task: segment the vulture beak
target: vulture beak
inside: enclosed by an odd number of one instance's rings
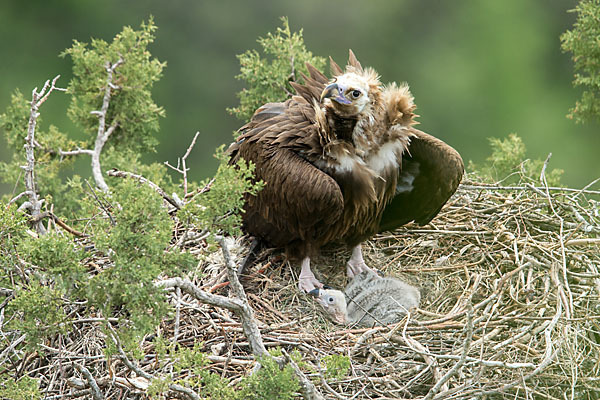
[[[343,94],[346,88],[337,84],[338,83],[332,83],[325,87],[321,95],[320,100],[322,103],[324,99],[328,98],[338,103],[348,105],[352,102],[345,97],[344,98]]]
[[[316,288],[308,292],[308,294],[318,299],[319,297],[319,288]]]

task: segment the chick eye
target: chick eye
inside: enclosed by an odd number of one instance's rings
[[[327,302],[329,303],[333,303],[334,302],[334,298],[330,296],[330,297],[327,298]]]
[[[356,99],[362,95],[361,91],[357,90],[353,90],[351,93],[352,98]]]

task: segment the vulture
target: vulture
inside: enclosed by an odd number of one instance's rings
[[[339,324],[369,327],[376,325],[386,325],[401,321],[411,308],[418,307],[420,300],[420,293],[418,289],[398,279],[390,277],[382,277],[371,271],[364,271],[354,276],[344,292],[330,288],[314,289],[309,294],[315,297],[329,316]]]
[[[249,122],[240,128],[238,137],[228,150],[232,165],[241,159],[255,164],[255,179],[264,181],[265,185],[258,195],[246,195],[243,216],[243,229],[271,247],[284,248],[289,259],[301,262],[298,286],[304,293],[323,286],[311,271],[310,260],[325,244],[342,241],[352,249],[352,255],[346,265],[347,273],[352,276],[370,270],[362,256],[361,243],[380,232],[392,230],[412,221],[424,225],[434,218],[456,189],[463,175],[464,165],[459,153],[444,142],[415,128],[414,100],[407,85],[382,84],[377,73],[371,68],[363,68],[351,49],[347,66],[343,69],[330,58],[332,79],[307,63],[309,76],[302,74],[305,83],[290,82],[297,93],[284,102],[268,103],[257,109]]]

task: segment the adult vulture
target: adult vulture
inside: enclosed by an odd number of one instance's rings
[[[310,258],[326,243],[341,241],[352,247],[352,255],[347,264],[347,271],[352,276],[368,270],[362,256],[361,243],[379,232],[391,230],[412,221],[422,225],[432,220],[455,191],[462,177],[464,168],[460,155],[444,142],[414,128],[415,106],[408,86],[392,84],[383,86],[373,68],[363,68],[351,50],[348,63],[344,71],[330,58],[333,78],[329,79],[311,65],[307,65],[310,76],[303,76],[305,84],[292,83],[297,94],[284,102],[265,104],[257,110],[249,122],[240,129],[240,136],[229,148],[232,164],[242,158],[255,164],[255,179],[265,181],[265,187],[255,196],[247,195],[243,218],[244,229],[271,246],[285,248],[288,258],[302,260],[298,288],[306,292],[323,286],[315,277],[310,268]]]

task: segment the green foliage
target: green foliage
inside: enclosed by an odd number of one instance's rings
[[[217,374],[209,371],[206,367],[210,363],[206,356],[202,351],[202,343],[196,341],[193,348],[180,348],[175,356],[177,360],[174,365],[175,372],[180,372],[186,370],[190,371],[193,378],[187,379],[180,383],[186,383],[199,391],[204,397],[213,399],[235,399],[235,391],[233,387],[228,386],[229,380],[224,378]]]
[[[16,246],[25,238],[27,226],[27,222],[24,214],[17,211],[16,205],[8,206],[0,200],[0,271],[4,271],[0,276],[0,284],[7,288],[15,280],[9,275],[14,266],[18,264]]]
[[[517,135],[513,133],[504,139],[493,138],[489,138],[492,154],[486,159],[488,163],[478,166],[471,162],[469,168],[477,173],[483,180],[491,183],[501,181],[506,184],[519,182],[523,180],[539,182],[540,175],[544,164],[543,160],[534,160],[526,159],[526,148],[521,138]],[[559,169],[545,170],[546,179],[549,185],[558,185],[563,171]]]
[[[18,379],[16,379],[4,373],[0,375],[0,399],[21,400],[36,400],[42,398],[39,388],[39,381],[26,375],[22,376]]]
[[[299,386],[292,368],[288,365],[281,369],[272,357],[266,357],[259,360],[261,367],[258,371],[243,378],[235,388],[230,384],[230,380],[210,371],[208,368],[211,363],[202,349],[203,343],[196,342],[192,348],[179,347],[176,351],[173,344],[169,344],[160,337],[155,348],[160,360],[170,356],[175,374],[179,374],[187,377],[179,380],[164,376],[154,380],[149,389],[149,394],[155,396],[166,391],[170,383],[175,383],[194,389],[202,398],[226,400],[261,400],[265,399],[280,400],[288,400],[294,398]],[[294,350],[290,355],[301,366],[301,354]],[[281,351],[273,350],[269,352],[273,356],[281,356]]]
[[[583,87],[584,91],[581,98],[570,112],[569,117],[581,122],[600,117],[600,47],[599,43],[600,31],[600,0],[581,0],[574,10],[577,14],[577,19],[572,30],[567,31],[561,35],[562,49],[571,53],[576,71],[574,85]]]
[[[340,379],[346,376],[350,368],[350,361],[349,357],[342,355],[337,354],[333,354],[323,358],[323,361],[326,367],[325,376],[328,379]]]
[[[12,330],[19,330],[27,335],[27,339],[25,343],[26,348],[31,351],[35,350],[37,345],[45,339],[59,333],[65,333],[67,318],[63,308],[63,297],[65,293],[61,289],[49,286],[45,286],[34,280],[26,287],[15,289],[14,297],[7,306],[7,314],[12,318],[8,324],[8,328]]]
[[[76,293],[75,288],[80,287],[87,277],[87,272],[80,262],[86,257],[83,250],[72,241],[69,237],[54,232],[37,238],[29,237],[19,243],[18,250],[20,254],[24,255],[27,262],[39,268],[38,275],[44,279],[41,280],[51,282],[58,288],[66,293],[72,292]]]
[[[41,128],[43,118],[39,117],[35,134],[35,138],[39,145],[35,150],[36,162],[36,175],[39,191],[43,196],[47,195],[57,198],[69,199],[65,192],[65,188],[60,177],[60,173],[73,164],[74,159],[61,159],[57,153],[58,149],[72,149],[78,147],[81,143],[71,140],[55,126],[50,125],[47,131]],[[27,134],[30,109],[29,102],[20,91],[16,90],[11,97],[11,103],[0,117],[0,130],[5,136],[8,147],[13,152],[11,162],[0,162],[0,181],[12,184],[20,191],[25,190],[21,166],[26,164],[23,148]],[[73,206],[74,201],[66,201],[65,207]]]
[[[10,319],[9,328],[25,332],[28,337],[27,344],[28,348],[33,349],[45,338],[50,337],[58,333],[65,333],[68,327],[66,315],[64,311],[64,299],[78,294],[81,287],[85,284],[86,272],[80,262],[83,258],[83,252],[77,248],[70,239],[56,233],[52,233],[38,238],[34,238],[27,236],[20,239],[16,246],[16,251],[31,272],[25,279],[18,261],[6,266],[5,272],[12,276],[13,285],[9,285],[14,291],[14,297],[10,302],[7,308],[7,314]]]
[[[239,399],[256,400],[268,399],[281,400],[287,400],[292,399],[300,387],[298,382],[290,365],[286,365],[282,370],[273,358],[264,357],[259,360],[261,364],[261,369],[256,373],[247,377],[243,382],[241,391],[238,393]]]
[[[127,26],[118,34],[110,44],[102,40],[93,39],[90,45],[75,41],[72,47],[63,52],[62,56],[70,56],[73,62],[73,77],[67,90],[72,96],[68,116],[91,137],[87,147],[91,147],[98,128],[98,117],[91,112],[101,110],[107,83],[107,66],[114,65],[121,59],[123,63],[115,69],[112,82],[115,86],[111,91],[111,97],[106,119],[108,124],[114,124],[118,126],[113,134],[111,142],[114,146],[123,146],[132,151],[144,151],[153,150],[157,142],[153,134],[159,131],[158,118],[164,116],[164,109],[155,104],[151,96],[151,90],[154,83],[160,79],[165,64],[152,57],[147,48],[155,39],[154,33],[157,29],[151,18],[147,23],[142,23],[139,32]]]
[[[153,330],[163,317],[168,315],[170,308],[161,289],[156,287],[152,282],[162,273],[177,273],[192,266],[194,261],[190,255],[176,250],[166,251],[172,235],[173,223],[162,204],[162,198],[149,187],[128,179],[115,186],[110,201],[112,219],[106,218],[98,222],[94,228],[95,247],[110,258],[110,266],[90,280],[86,295],[91,305],[99,308],[105,316],[113,315],[115,311],[120,311],[131,323],[131,330],[124,332],[124,343],[130,338],[132,346],[137,344],[136,338]]]
[[[193,224],[200,230],[217,233],[240,234],[242,208],[244,204],[244,193],[255,195],[263,186],[263,181],[253,182],[254,165],[241,160],[235,165],[229,165],[229,156],[225,154],[222,146],[217,149],[215,157],[221,161],[209,191],[198,196],[180,211],[180,218]],[[205,180],[204,185],[209,183]]]
[[[325,58],[314,56],[306,49],[303,39],[302,30],[293,34],[290,30],[288,19],[283,17],[283,28],[277,28],[276,34],[268,33],[266,37],[257,39],[266,57],[261,56],[256,50],[250,50],[238,56],[241,65],[240,74],[235,77],[246,82],[247,87],[237,94],[240,99],[240,106],[227,110],[242,120],[248,120],[257,108],[268,102],[276,102],[285,100],[294,91],[289,82],[301,79],[299,72],[308,73],[305,63],[309,63],[321,70],[325,67]]]

